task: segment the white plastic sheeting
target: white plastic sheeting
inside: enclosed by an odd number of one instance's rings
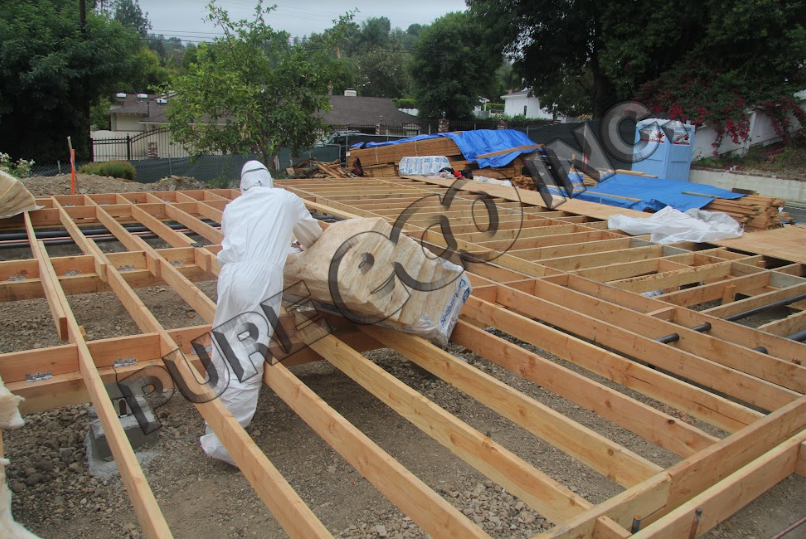
[[[668,206],[647,218],[634,218],[619,214],[611,216],[608,221],[608,228],[621,230],[631,235],[651,234],[651,241],[656,243],[665,244],[687,241],[700,243],[740,237],[743,233],[741,225],[727,214],[720,212],[714,212],[692,209],[682,212]]]
[[[417,175],[430,176],[435,175],[443,168],[451,168],[449,160],[444,156],[408,156],[401,159],[398,165],[400,174],[411,175]]]

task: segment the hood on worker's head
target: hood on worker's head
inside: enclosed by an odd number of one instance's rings
[[[240,180],[240,188],[242,194],[256,186],[273,188],[273,180],[271,175],[265,165],[258,161],[253,160],[247,162],[242,169]]]

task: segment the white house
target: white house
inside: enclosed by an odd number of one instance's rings
[[[541,107],[540,100],[536,97],[529,97],[530,89],[511,93],[501,96],[504,101],[504,115],[510,117],[522,115],[529,119],[546,119],[550,120],[554,118],[551,112]]]

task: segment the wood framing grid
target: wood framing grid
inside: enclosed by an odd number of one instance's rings
[[[379,327],[355,327],[338,318],[331,320],[339,331],[315,342],[286,361],[267,368],[263,381],[368,481],[432,537],[490,537],[484,531],[331,408],[286,367],[293,363],[325,359],[455,455],[556,524],[539,538],[605,537],[679,537],[690,531],[696,510],[703,510],[696,535],[703,533],[786,477],[806,469],[806,345],[785,337],[806,328],[803,300],[785,305],[791,314],[755,328],[724,320],[776,302],[791,300],[806,292],[806,271],[802,265],[710,245],[661,245],[606,229],[606,210],[582,203],[547,211],[532,194],[522,197],[485,185],[499,208],[499,230],[494,236],[484,231],[489,220],[475,187],[464,186],[447,210],[439,204],[448,182],[398,178],[283,181],[280,185],[303,197],[310,210],[339,218],[380,216],[392,222],[415,201],[419,208],[405,224],[404,232],[438,253],[448,242],[434,223],[438,215],[448,216],[457,247],[495,260],[467,267],[474,287],[451,341],[677,455],[679,462],[665,469],[419,338]],[[172,536],[116,417],[104,385],[146,367],[159,365],[179,348],[192,360],[175,362],[178,373],[189,386],[199,385],[191,368],[202,369],[189,341],[209,331],[216,305],[193,284],[217,276],[221,213],[237,190],[55,196],[38,200],[43,209],[0,223],[0,229],[26,231],[32,259],[0,262],[0,301],[45,298],[64,346],[0,354],[0,375],[9,389],[25,397],[24,413],[91,400],[97,409],[137,516],[148,538]],[[360,352],[386,346],[618,485],[621,493],[596,506],[367,360]],[[195,406],[219,436],[259,496],[291,537],[330,537],[329,532],[224,407],[214,400]],[[112,290],[141,330],[141,335],[87,341],[69,305],[69,295]],[[147,309],[133,289],[168,284],[208,325],[166,330]],[[51,258],[36,231],[50,228],[62,229],[83,254]],[[104,227],[127,251],[104,254],[81,227]],[[157,250],[125,227],[142,224],[171,247]],[[620,385],[619,391],[569,368],[568,362]],[[51,379],[27,382],[26,375],[49,370]],[[116,368],[116,358],[134,356],[137,365]],[[635,515],[642,516],[643,529],[633,535],[629,530]],[[522,341],[522,345],[484,330],[489,326]],[[546,360],[534,347],[559,357],[563,361]],[[716,427],[706,432],[687,416]],[[633,397],[634,392],[650,398],[653,406]]]

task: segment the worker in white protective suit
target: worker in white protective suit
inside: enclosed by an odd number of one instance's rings
[[[308,247],[321,237],[321,228],[297,195],[282,189],[274,189],[271,175],[265,166],[257,161],[248,161],[241,171],[240,187],[242,195],[228,204],[224,210],[221,226],[224,237],[218,259],[220,266],[217,307],[212,327],[216,328],[242,314],[250,312],[263,313],[261,304],[268,305],[279,315],[281,295],[283,288],[283,270],[293,236],[304,247]],[[241,382],[229,362],[222,358],[218,346],[213,346],[212,361],[219,373],[219,378],[228,377],[228,383],[219,398],[243,427],[248,426],[254,415],[262,382],[264,361],[252,361],[250,366],[240,364],[253,375]],[[201,447],[209,456],[236,465],[223,445],[208,425],[205,434],[200,439]],[[271,325],[268,333],[260,336],[261,344],[268,347],[271,334]]]

